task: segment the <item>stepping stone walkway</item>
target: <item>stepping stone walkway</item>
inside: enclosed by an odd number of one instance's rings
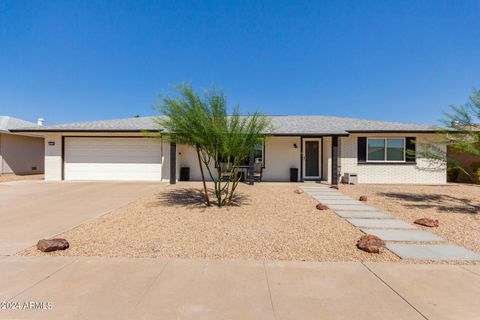
[[[415,242],[445,242],[448,241],[431,233],[420,230],[403,230],[381,229],[372,229],[360,228],[364,233],[369,234],[375,235],[386,241],[392,241]]]
[[[412,225],[400,220],[392,219],[345,219],[356,227],[365,228],[372,228],[405,229],[415,229],[415,226]]]
[[[315,198],[323,204],[328,205],[360,205],[362,204],[358,201],[353,200],[349,199],[326,199],[314,197]]]
[[[345,204],[341,204],[327,205],[329,208],[335,211],[339,210],[340,211],[373,211],[376,209],[375,208],[365,205],[361,204],[357,205],[353,204],[347,204],[349,203]]]
[[[393,219],[393,217],[392,216],[385,213],[372,211],[371,212],[351,211],[353,212],[347,211],[336,211],[336,214],[344,218],[360,218],[367,219],[371,218],[380,219]]]
[[[480,260],[480,255],[465,248],[455,245],[443,244],[448,241],[427,231],[419,230],[413,225],[397,219],[386,213],[376,211],[373,207],[366,205],[359,201],[354,200],[337,190],[332,189],[324,185],[316,186],[300,186],[304,191],[321,203],[327,206],[339,216],[343,218],[366,234],[370,234],[375,235],[387,242],[387,248],[398,256],[403,259],[424,260]],[[429,242],[424,244],[404,243],[393,243],[396,242]],[[430,244],[436,242],[440,244]]]
[[[388,243],[387,248],[392,251],[393,251],[403,259],[417,259],[440,260],[480,260],[480,255],[461,247],[454,245],[433,245],[411,244],[400,244]]]

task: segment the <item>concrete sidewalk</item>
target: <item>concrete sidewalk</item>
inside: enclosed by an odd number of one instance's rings
[[[480,314],[480,266],[429,265],[360,263],[229,261],[174,260],[118,258],[59,257],[28,257],[10,256],[0,258],[0,300],[23,304],[32,301],[53,304],[51,310],[0,310],[1,319],[197,319],[478,319]]]

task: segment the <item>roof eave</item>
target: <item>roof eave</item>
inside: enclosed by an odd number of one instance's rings
[[[432,133],[438,133],[438,130],[348,130],[347,129],[348,133],[354,134],[352,133],[427,133],[425,134]]]
[[[163,131],[159,129],[154,130],[152,129],[139,130],[137,129],[126,129],[122,130],[114,129],[45,129],[41,130],[37,129],[29,129],[25,130],[19,129],[9,130],[12,132],[35,132],[39,133],[60,132],[86,132],[84,133],[91,132],[116,132],[120,133],[129,132],[154,132]]]

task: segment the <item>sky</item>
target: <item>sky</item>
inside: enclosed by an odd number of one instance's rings
[[[214,85],[223,90],[230,104],[239,104],[242,114],[257,110],[268,114],[291,115],[326,115],[417,123],[436,124],[450,104],[460,105],[466,102],[473,88],[480,88],[480,0],[442,1],[191,1],[42,1],[0,0],[0,115],[9,115],[32,121],[42,116],[48,124],[154,115],[161,96],[170,93],[175,84],[187,82],[200,92]]]

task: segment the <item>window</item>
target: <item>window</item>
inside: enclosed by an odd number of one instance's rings
[[[254,151],[254,163],[261,163],[263,168],[264,166],[264,145],[261,143],[255,146]],[[240,163],[241,168],[242,167],[248,167],[250,159],[247,155]],[[226,162],[226,161],[225,157],[221,156],[218,158],[222,159],[224,160],[219,162]]]
[[[254,153],[254,162],[257,163],[262,163],[263,166],[263,153],[264,147],[263,149],[263,144],[258,144],[255,146]]]
[[[367,161],[372,162],[405,162],[405,138],[367,138]]]
[[[259,143],[261,144],[257,144],[254,149],[254,163],[262,163],[262,167],[264,167],[264,166],[263,158],[264,148],[263,144]],[[247,157],[239,164],[242,166],[248,166],[250,161],[249,157]]]

